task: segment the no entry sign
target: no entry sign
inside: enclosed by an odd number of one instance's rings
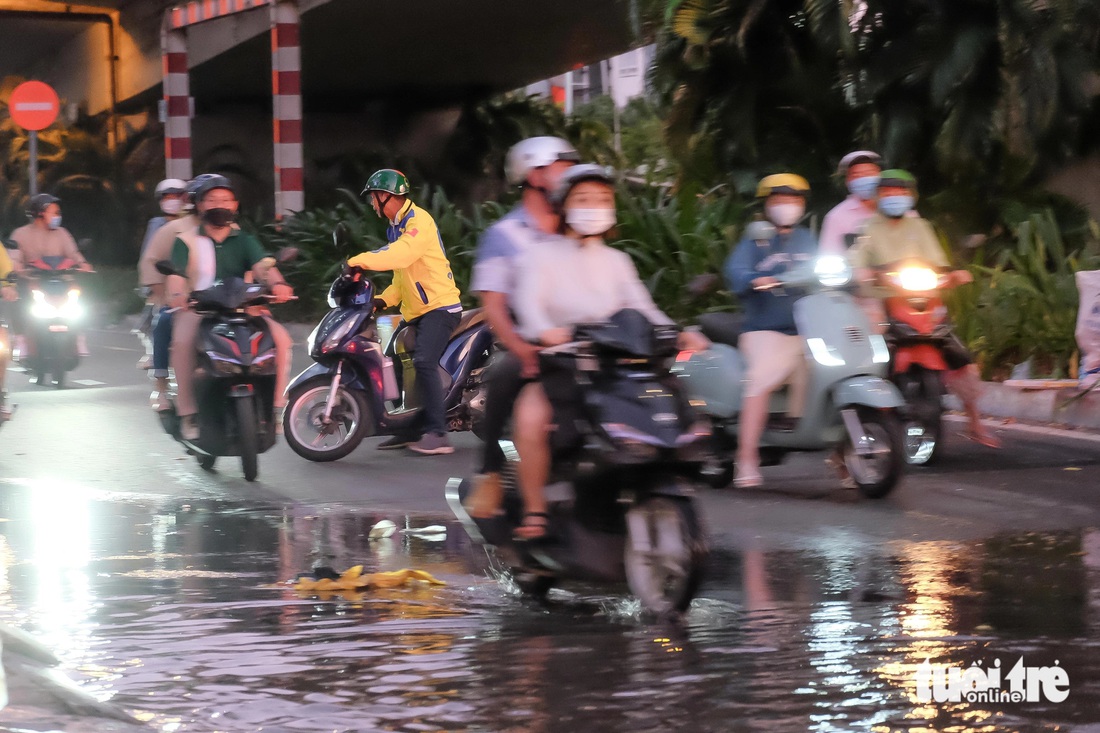
[[[37,81],[27,81],[16,87],[9,100],[9,114],[16,124],[28,131],[38,131],[50,126],[57,118],[59,111],[59,98],[54,89],[45,83]]]

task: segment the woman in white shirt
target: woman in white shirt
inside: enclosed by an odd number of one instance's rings
[[[572,341],[575,324],[606,321],[621,309],[635,309],[655,324],[673,324],[672,320],[657,308],[628,255],[607,245],[602,237],[616,225],[613,169],[589,163],[572,167],[563,176],[551,200],[562,210],[563,236],[530,249],[522,258],[513,307],[520,335],[547,348]],[[554,411],[541,380],[526,387],[518,399],[514,415],[514,441],[521,459],[518,476],[525,509],[523,524],[515,531],[518,539],[539,539],[546,536],[548,519],[544,489],[551,465],[550,434],[554,424]],[[705,349],[710,343],[697,332],[684,331],[679,338],[683,349]]]

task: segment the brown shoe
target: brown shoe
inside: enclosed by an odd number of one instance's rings
[[[488,519],[501,514],[501,506],[503,499],[503,485],[500,473],[487,473],[476,476],[473,483],[473,487],[466,499],[464,505],[471,518]]]

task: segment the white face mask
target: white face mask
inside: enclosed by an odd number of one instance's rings
[[[160,209],[166,214],[170,216],[174,216],[182,210],[182,200],[178,199],[169,199],[165,198],[160,203]]]
[[[569,227],[582,236],[594,236],[604,234],[616,225],[616,211],[612,208],[595,208],[591,209],[581,208],[566,210],[565,220]]]
[[[766,214],[768,219],[778,226],[787,227],[794,226],[802,217],[805,211],[804,205],[796,203],[789,203],[785,204],[774,204],[766,206]]]
[[[62,223],[62,218],[59,214],[50,218],[47,223],[48,229],[55,230],[60,228]]]

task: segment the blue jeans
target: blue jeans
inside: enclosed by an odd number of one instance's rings
[[[168,307],[163,307],[154,317],[152,331],[153,378],[167,378],[168,376],[170,350],[172,338],[172,314]]]

